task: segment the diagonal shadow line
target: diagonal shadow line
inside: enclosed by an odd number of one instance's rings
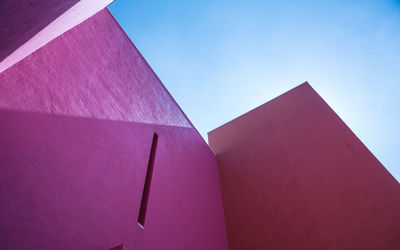
[[[0,9],[8,10],[6,15],[0,15],[0,73],[31,54],[57,37],[85,20],[107,6],[112,0],[77,0],[59,1],[55,0],[49,1],[30,1],[26,0],[20,1],[6,0],[1,2]]]
[[[125,119],[121,118],[122,119],[114,118],[107,118],[92,116],[93,117],[80,115],[61,114],[44,112],[36,111],[30,111],[7,108],[0,107],[0,114],[3,113],[10,113],[14,112],[24,114],[22,113],[29,114],[33,114],[45,116],[47,115],[50,116],[54,116],[68,118],[66,117],[81,119],[93,120],[104,121],[111,121],[127,123],[127,124],[131,123],[147,125],[160,126],[174,128],[184,128],[193,129],[193,127],[191,127],[183,125],[176,125],[166,124],[160,121],[148,122],[150,121],[138,121],[134,119],[130,120]],[[1,118],[0,121],[2,120]]]
[[[33,1],[25,0],[19,1],[9,0],[5,0],[0,2],[0,9],[4,12],[0,17],[0,62],[36,34],[79,1],[80,0],[58,1]]]

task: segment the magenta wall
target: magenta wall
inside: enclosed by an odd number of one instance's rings
[[[230,250],[249,249],[400,249],[400,185],[388,172],[344,123],[307,83],[305,83],[285,94],[226,124],[209,133],[210,146],[216,154],[219,168]]]
[[[0,8],[1,12],[0,17],[0,61],[1,61],[19,47],[26,42],[36,34],[42,30],[50,23],[70,8],[80,0],[39,0],[2,0],[0,3]]]
[[[107,6],[113,0],[17,0],[2,0],[0,3],[0,73],[32,53],[52,40],[66,31],[90,17]]]
[[[227,249],[226,233],[219,181],[215,156],[185,116],[148,65],[107,10],[103,10],[91,18],[65,33],[24,59],[0,74],[0,249],[107,249],[123,244],[132,249]],[[145,228],[141,229],[136,225],[152,140],[154,131],[159,135],[149,199]]]

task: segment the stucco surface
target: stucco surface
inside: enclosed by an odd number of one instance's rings
[[[230,250],[249,249],[400,249],[400,185],[315,91],[306,83],[210,132],[209,137],[210,146],[217,156]]]
[[[106,8],[57,38],[0,74],[0,201],[0,249],[108,249],[122,244],[132,249],[227,249],[226,233],[216,160],[210,149],[191,124],[146,62]],[[145,228],[141,229],[137,224],[139,209],[152,140],[154,131],[159,135],[150,192]]]
[[[17,0],[1,0],[0,5],[0,73],[32,53],[66,31],[90,17],[111,3],[114,0]]]

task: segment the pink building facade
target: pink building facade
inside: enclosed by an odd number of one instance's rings
[[[202,138],[107,9],[110,0],[22,1],[5,0],[0,3],[1,10],[9,11],[0,17],[0,249],[129,249],[152,250],[161,249],[228,250],[244,249],[398,249],[400,245],[400,186],[308,84],[304,84],[282,96],[209,133],[210,147]]]
[[[217,166],[215,156],[107,9],[103,9],[91,17],[65,32],[3,71],[0,78],[0,249],[109,249],[123,244],[130,249],[227,249],[226,233]],[[14,49],[6,46],[10,56]],[[144,216],[138,225],[139,215]],[[148,179],[150,166],[153,171]],[[156,134],[157,142],[153,143]]]
[[[212,131],[209,134],[209,143],[217,158],[219,170],[230,250],[247,249],[371,249],[400,249],[400,185],[345,124],[313,89],[307,82],[292,90]]]

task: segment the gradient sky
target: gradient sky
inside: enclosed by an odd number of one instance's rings
[[[400,0],[356,1],[261,1],[257,0],[229,1],[152,1],[116,0],[108,7],[183,110],[206,140],[208,132],[302,83],[308,81],[392,174],[400,182]]]

